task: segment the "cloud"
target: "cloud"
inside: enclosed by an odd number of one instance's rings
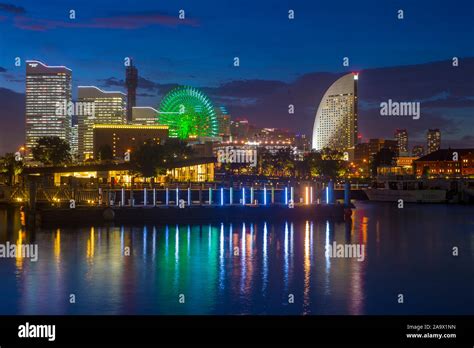
[[[151,80],[144,77],[139,76],[138,81],[138,90],[143,90],[149,96],[155,96],[158,94],[166,93],[168,91],[178,86],[177,84],[162,84],[154,82]],[[119,79],[115,77],[110,77],[108,78],[99,80],[99,85],[106,88],[109,87],[120,87],[125,88],[125,82],[123,79]],[[151,92],[155,92],[155,95],[151,94]]]
[[[108,78],[99,80],[101,88],[102,87],[113,87],[117,86],[124,87],[125,85],[125,84],[124,80],[121,80],[114,77],[110,77]]]
[[[40,31],[44,31],[61,28],[83,28],[106,29],[112,29],[133,30],[158,25],[162,26],[175,27],[179,25],[198,26],[198,22],[194,19],[188,19],[180,20],[177,15],[173,16],[159,12],[151,12],[147,13],[133,13],[131,14],[92,18],[84,20],[79,19],[64,21],[48,19],[34,18],[26,16],[18,16],[14,18],[14,22],[15,26],[23,30]]]
[[[18,15],[25,14],[26,12],[25,8],[11,4],[5,3],[0,3],[0,12],[9,13],[9,14]]]
[[[364,140],[371,138],[392,138],[396,128],[406,128],[409,135],[410,147],[418,143],[425,143],[426,132],[430,128],[438,128],[442,131],[442,147],[474,147],[474,137],[471,132],[474,127],[474,104],[474,93],[470,76],[474,76],[474,58],[463,58],[460,66],[454,69],[449,61],[407,66],[361,70],[358,84],[359,106],[359,128]],[[271,80],[245,80],[227,81],[218,86],[196,86],[208,94],[215,106],[225,105],[233,118],[243,117],[260,127],[275,127],[289,129],[299,133],[311,134],[316,110],[326,89],[344,73],[311,72],[303,75],[291,82]],[[15,149],[24,138],[24,95],[0,88],[0,103],[2,110],[0,121],[0,129],[5,130],[0,132],[0,152]],[[165,84],[155,82],[150,77],[139,77],[138,105],[158,105],[165,94],[178,85],[169,83]],[[421,117],[418,121],[408,117],[380,117],[380,103],[389,99],[396,101],[421,101]],[[125,90],[124,79],[110,77],[96,82],[100,87]],[[294,104],[295,114],[288,114],[288,104]]]
[[[396,128],[407,128],[411,141],[424,139],[428,128],[440,128],[445,136],[463,136],[467,129],[474,129],[474,92],[472,88],[472,80],[466,77],[474,75],[474,58],[464,58],[462,66],[453,69],[450,61],[446,61],[414,65],[361,70],[358,87],[359,103],[359,128],[364,140],[377,137],[392,138]],[[276,127],[287,128],[310,135],[312,131],[316,110],[326,89],[344,73],[337,74],[316,72],[305,74],[292,82],[252,80],[233,81],[214,88],[204,88],[215,104],[226,105],[230,113],[235,117],[244,116],[259,127]],[[418,121],[408,117],[395,117],[389,118],[380,116],[380,103],[389,99],[396,101],[420,101],[422,115]],[[288,104],[295,105],[295,114],[288,114]],[[464,146],[474,146],[472,139],[467,139]]]

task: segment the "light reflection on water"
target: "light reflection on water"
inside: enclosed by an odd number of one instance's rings
[[[0,259],[1,295],[0,314],[397,314],[401,313],[424,314],[444,314],[473,313],[472,284],[456,286],[456,296],[452,296],[453,284],[461,279],[472,279],[472,216],[468,207],[429,206],[434,212],[423,212],[411,205],[403,214],[392,206],[360,203],[351,223],[338,223],[327,221],[289,221],[285,223],[254,223],[250,222],[195,225],[160,225],[45,229],[34,232],[22,229],[17,212],[9,213],[0,209],[0,242],[12,241],[18,246],[37,242],[39,246],[39,260],[35,263],[18,256],[13,259]],[[325,247],[334,242],[365,245],[365,260],[332,258],[325,253]],[[463,254],[456,259],[449,254],[452,245],[460,245]],[[404,293],[409,303],[402,306],[396,303],[397,293]],[[76,305],[68,302],[70,293],[76,295]],[[179,303],[179,295],[185,295],[185,303]]]

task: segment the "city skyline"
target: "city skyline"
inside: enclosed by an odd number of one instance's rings
[[[76,19],[70,21],[67,5],[54,7],[47,2],[40,6],[30,1],[18,1],[15,6],[0,6],[0,26],[4,34],[0,40],[5,41],[0,57],[0,102],[3,107],[0,117],[0,126],[10,131],[0,139],[0,152],[12,151],[22,144],[24,121],[25,59],[39,59],[50,65],[64,65],[73,70],[73,99],[77,100],[77,85],[91,85],[108,90],[126,91],[124,57],[132,57],[139,73],[137,97],[137,106],[158,108],[161,100],[167,92],[178,85],[189,85],[198,88],[208,95],[215,105],[224,105],[234,118],[244,117],[261,127],[285,128],[310,136],[315,113],[325,90],[340,77],[349,72],[359,72],[359,129],[363,141],[372,138],[392,138],[395,128],[406,128],[410,135],[410,145],[425,144],[426,129],[439,128],[443,134],[442,147],[472,147],[474,143],[473,128],[474,98],[471,84],[465,77],[474,75],[474,50],[468,43],[472,33],[467,21],[459,20],[468,14],[460,6],[448,8],[422,1],[414,5],[402,0],[399,5],[405,12],[405,19],[397,20],[397,7],[375,8],[366,3],[356,5],[347,1],[343,11],[332,11],[332,4],[279,4],[271,14],[265,14],[265,4],[253,4],[247,16],[241,16],[241,10],[225,12],[226,21],[213,15],[224,9],[206,3],[195,4],[184,2],[182,6],[186,13],[186,20],[178,20],[178,6],[168,4],[158,10],[150,5],[141,7],[141,12],[134,12],[128,1],[118,4],[116,10],[110,11],[106,5],[92,11],[88,7],[76,6]],[[421,102],[421,117],[418,121],[405,118],[385,118],[380,116],[379,103],[389,100]],[[359,29],[352,33],[324,31],[325,37],[316,38],[325,48],[322,55],[318,45],[306,44],[314,41],[311,34],[337,22],[344,23],[344,27],[357,23]],[[281,41],[273,40],[274,34],[256,24],[255,18],[274,24]],[[326,11],[333,14],[315,22],[313,16],[319,16]],[[295,16],[292,23],[288,18],[288,8],[293,8]],[[240,57],[240,67],[232,66],[234,57]],[[288,114],[288,104],[295,105],[295,114]],[[235,28],[236,19],[250,25]],[[21,57],[23,65],[15,66],[15,57]],[[452,57],[460,59],[457,68],[452,65]],[[343,66],[343,57],[349,57],[349,66]],[[194,49],[197,40],[202,44],[199,50]],[[424,45],[416,47],[421,35]],[[429,17],[423,4],[429,4]],[[127,50],[120,43],[125,39],[127,43]],[[362,40],[367,34],[374,40]],[[207,35],[212,28],[214,37]],[[39,34],[42,40],[34,40]]]

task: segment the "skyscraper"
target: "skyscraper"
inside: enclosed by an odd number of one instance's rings
[[[427,154],[429,154],[440,149],[441,141],[441,134],[439,129],[429,129],[427,133]]]
[[[72,75],[72,71],[64,66],[48,66],[39,61],[29,59],[26,63],[26,125],[25,129],[26,133],[26,138],[27,158],[32,159],[31,151],[36,145],[39,138],[47,136],[56,136],[69,143],[71,135],[71,122],[72,116],[67,111],[67,107],[71,102],[72,97],[71,92],[72,86],[71,81]]]
[[[223,138],[227,140],[230,136],[231,133],[230,128],[231,122],[231,118],[227,111],[227,110],[224,106],[220,106],[215,108],[216,115],[218,122],[218,135]]]
[[[132,59],[129,66],[126,69],[126,80],[125,82],[127,90],[127,121],[131,123],[133,115],[132,112],[132,108],[136,106],[136,91],[138,84],[138,72],[136,68],[133,64]]]
[[[408,156],[408,134],[406,129],[397,129],[395,132],[395,138],[397,142],[398,148],[398,155],[401,156]]]
[[[93,158],[94,151],[93,134],[93,129],[94,125],[107,124],[111,125],[118,124],[122,124],[126,123],[126,94],[116,91],[104,91],[94,86],[78,86],[78,103],[82,106],[82,110],[90,110],[93,112],[86,112],[78,115],[78,152],[80,160],[84,160],[89,158]]]
[[[358,130],[357,113],[357,87],[358,75],[351,73],[343,76],[333,83],[325,93],[320,103],[315,117],[312,140],[312,148],[316,150],[320,150],[326,147],[343,151],[348,151],[353,152],[357,141]]]

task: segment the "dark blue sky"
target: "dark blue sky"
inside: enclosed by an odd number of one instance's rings
[[[368,1],[269,1],[265,0],[213,1],[139,1],[135,0],[57,1],[0,1],[0,87],[19,93],[24,93],[24,66],[14,67],[14,57],[41,60],[50,65],[65,65],[73,70],[74,91],[78,85],[94,84],[107,89],[121,89],[124,72],[123,60],[127,55],[134,58],[141,77],[139,95],[139,104],[157,106],[163,94],[176,84],[187,84],[206,89],[218,104],[225,104],[235,116],[246,116],[262,126],[273,126],[268,122],[308,133],[320,98],[319,89],[327,88],[339,73],[385,67],[397,67],[443,61],[448,65],[453,56],[464,58],[474,57],[473,1],[412,0]],[[296,121],[291,119],[278,109],[272,109],[272,101],[262,98],[278,89],[285,89],[290,101],[300,98],[293,93],[306,93],[309,89],[299,90],[294,86],[309,76],[315,77],[314,97],[307,96],[309,103],[296,105]],[[456,117],[464,123],[473,118],[473,89],[468,85],[455,95],[468,103],[452,105],[453,115],[438,112],[438,117],[447,118]],[[411,100],[416,101],[428,97],[438,98],[445,92],[443,99],[449,98],[462,81],[448,81],[430,96],[413,94]],[[466,125],[473,126],[472,122],[450,130],[453,141],[466,135]],[[400,91],[407,89],[402,85],[416,80],[416,72],[411,71],[408,77],[400,81]],[[374,102],[379,102],[376,95],[361,95],[361,102]],[[381,93],[386,98],[411,97],[395,93]],[[350,57],[350,67],[342,67],[342,57]],[[185,9],[186,20],[178,20],[179,9]],[[412,138],[422,139],[422,130],[419,126]],[[288,20],[288,9],[295,10],[295,20]],[[240,67],[233,67],[234,56],[240,57]],[[76,20],[69,19],[70,9],[76,10]],[[404,20],[397,19],[398,9],[404,10]],[[474,81],[470,69],[464,79]],[[374,136],[370,127],[361,132]],[[385,83],[376,79],[378,91]],[[362,72],[360,82],[362,94],[364,81]],[[433,84],[433,80],[425,80],[427,88]],[[313,73],[334,73],[319,76]]]

